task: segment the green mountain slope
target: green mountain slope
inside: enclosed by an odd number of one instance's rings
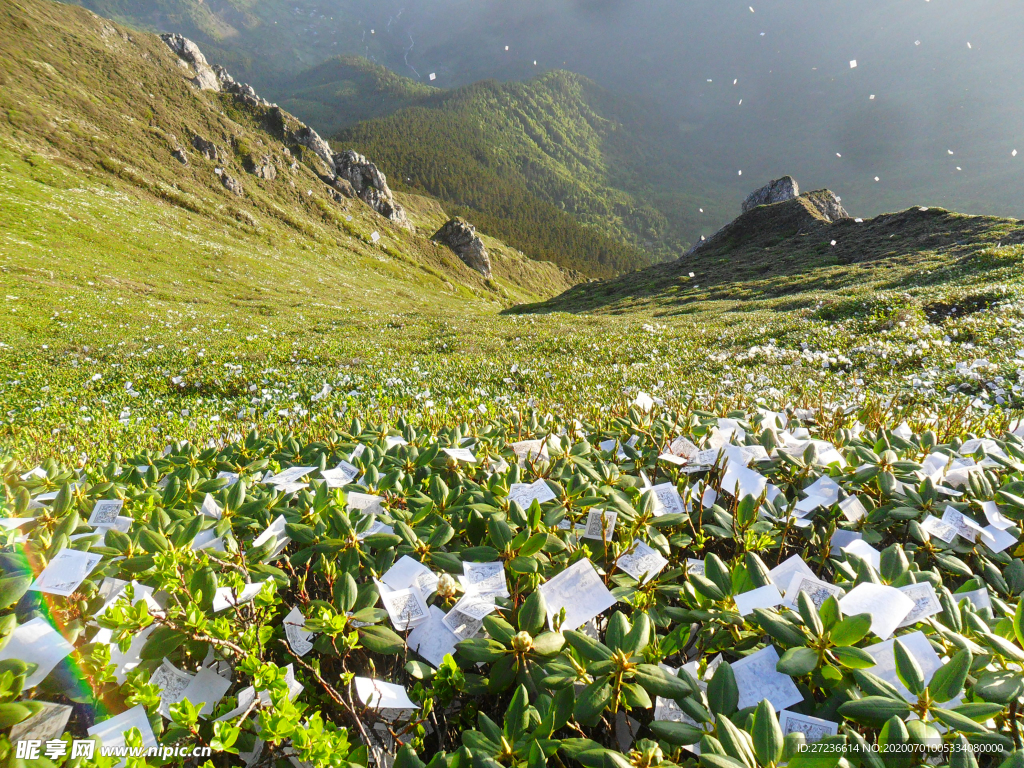
[[[744,313],[766,310],[805,316],[809,313],[823,320],[853,317],[865,318],[895,309],[939,320],[953,313],[973,312],[1005,300],[1009,290],[1018,291],[1022,283],[1020,265],[1024,250],[1024,222],[994,217],[961,215],[938,208],[915,208],[866,220],[850,218],[829,221],[811,201],[822,192],[811,192],[786,202],[754,208],[738,217],[706,243],[677,260],[612,280],[575,287],[558,297],[531,308],[535,311],[607,312],[650,311],[658,315]]]
[[[2,181],[0,258],[25,284],[17,293],[44,296],[89,279],[91,292],[114,295],[131,285],[134,311],[146,312],[200,302],[217,311],[287,313],[310,301],[337,304],[339,284],[368,297],[386,296],[396,305],[417,305],[451,295],[487,305],[511,304],[526,295],[550,294],[554,285],[568,286],[572,279],[552,266],[530,261],[501,243],[490,241],[495,280],[487,281],[428,239],[446,215],[435,202],[407,198],[414,229],[396,226],[358,200],[342,197],[320,179],[320,160],[293,141],[296,119],[268,106],[248,106],[230,94],[199,90],[186,80],[191,75],[160,38],[120,28],[86,11],[43,1],[7,6],[0,19],[0,177]],[[195,137],[217,146],[217,160],[207,159],[196,149]]]
[[[393,115],[354,126],[335,136],[336,146],[355,147],[377,158],[393,171],[398,187],[423,191],[460,207],[460,212],[530,254],[540,254],[563,265],[584,269],[588,258],[600,264],[604,273],[631,269],[681,253],[696,236],[698,222],[689,214],[699,206],[678,190],[680,179],[693,179],[676,146],[662,140],[663,131],[649,122],[641,105],[624,103],[585,78],[560,70],[524,83],[483,82],[437,95]]]

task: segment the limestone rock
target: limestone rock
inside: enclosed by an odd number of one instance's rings
[[[276,178],[277,174],[277,170],[269,155],[265,155],[259,158],[248,158],[245,164],[248,172],[259,178],[267,180],[272,180]]]
[[[431,237],[434,241],[446,245],[452,249],[467,266],[479,272],[486,278],[490,278],[492,274],[489,256],[481,238],[477,234],[473,225],[461,218],[457,217],[448,221]]]
[[[218,168],[216,172],[220,179],[223,186],[236,195],[241,196],[244,194],[244,189],[240,183],[225,171]]]
[[[352,184],[348,181],[340,177],[335,177],[330,184],[333,190],[339,193],[346,198],[352,199],[357,197],[356,192]]]
[[[371,162],[353,150],[349,150],[343,153],[333,155],[333,163],[338,177],[350,183],[357,196],[385,218],[405,226],[410,226],[405,212],[401,205],[396,202],[388,185],[385,175]]]
[[[237,82],[227,71],[224,67],[214,64],[212,68],[222,91],[233,94],[236,98],[250,106],[261,106],[268,107],[273,106],[257,94],[254,88],[249,84]]]
[[[307,126],[303,125],[291,133],[291,139],[296,143],[310,150],[324,161],[330,170],[334,171],[335,167],[334,156],[330,147],[324,139],[314,130]]]
[[[832,222],[842,219],[850,218],[849,215],[842,205],[841,200],[835,193],[826,189],[813,192],[806,195],[807,200],[827,219]]]
[[[219,161],[222,156],[220,151],[214,143],[198,135],[193,136],[192,143],[193,147],[204,157],[209,160],[215,162]]]
[[[799,184],[790,176],[786,176],[773,181],[749,195],[742,205],[742,212],[746,212],[760,205],[768,205],[793,199],[800,195]]]
[[[216,74],[197,45],[193,41],[178,34],[165,33],[160,38],[183,60],[190,65],[195,73],[192,83],[201,90],[221,91],[220,83]]]
[[[179,147],[172,152],[172,156],[179,162],[183,165],[188,165],[188,159],[184,149]]]

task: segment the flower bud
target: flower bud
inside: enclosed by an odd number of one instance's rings
[[[512,640],[512,648],[517,653],[524,653],[530,651],[533,647],[533,639],[529,632],[521,631],[514,636]]]
[[[443,598],[449,598],[455,595],[457,590],[457,583],[455,579],[452,575],[446,573],[439,576],[436,589],[438,595]]]

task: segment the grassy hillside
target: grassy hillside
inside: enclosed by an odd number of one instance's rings
[[[380,159],[396,172],[396,184],[423,191],[462,207],[467,216],[529,253],[545,253],[556,262],[581,268],[591,252],[606,272],[626,270],[681,253],[696,235],[698,224],[690,213],[699,207],[679,192],[681,178],[691,180],[686,160],[658,138],[660,132],[644,118],[642,106],[622,102],[587,79],[568,72],[555,71],[525,83],[485,82],[437,95],[387,117],[367,122],[341,132],[336,138],[337,146],[354,146]],[[590,233],[579,230],[577,223],[584,224]]]

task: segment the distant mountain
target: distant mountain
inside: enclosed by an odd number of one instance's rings
[[[67,0],[118,22],[156,32],[179,33],[195,40],[210,59],[228,67],[236,77],[252,82],[264,93],[281,79],[287,79],[303,70],[320,64],[332,56],[355,53],[383,56],[383,50],[372,30],[377,13],[363,14],[366,4],[360,0],[330,0],[329,4],[314,0]]]
[[[395,73],[360,56],[338,56],[330,59],[273,88],[269,92],[281,106],[298,115],[326,135],[333,135],[362,121],[388,116],[406,107],[428,103],[442,91]]]
[[[638,268],[683,253],[698,236],[701,226],[698,201],[684,190],[700,186],[696,163],[682,154],[646,103],[621,100],[582,76],[555,70],[524,83],[482,82],[454,90],[423,93],[415,82],[389,83],[385,100],[395,105],[405,99],[413,104],[388,116],[366,121],[338,133],[333,140],[337,149],[352,147],[379,160],[391,173],[396,188],[434,195],[483,228],[531,255],[599,276]],[[378,68],[337,63],[345,83],[375,85]],[[339,86],[336,115],[351,114],[358,87]],[[330,98],[315,105],[289,101],[297,113],[311,119],[332,109]],[[377,91],[368,90],[364,109],[376,108]],[[334,86],[323,83],[317,93],[323,98]]]
[[[1006,287],[1018,280],[1020,255],[1024,250],[1024,220],[964,215],[933,207],[917,207],[868,219],[850,218],[829,190],[815,190],[781,202],[753,207],[680,259],[609,280],[578,285],[561,295],[525,311],[615,312],[643,309],[662,315],[769,311],[793,313],[794,321],[809,311],[823,318],[846,316],[870,318],[876,308],[889,301],[910,312],[920,311],[931,319],[982,309],[1004,298]]]

